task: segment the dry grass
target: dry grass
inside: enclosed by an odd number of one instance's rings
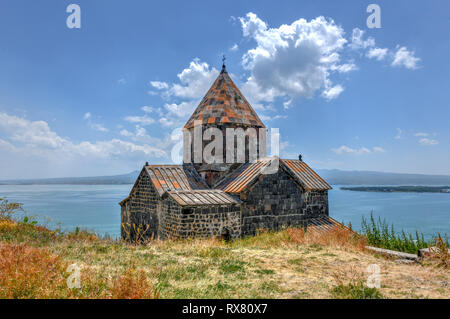
[[[359,235],[348,228],[340,225],[339,226],[335,226],[326,232],[318,231],[314,229],[306,231],[302,228],[290,228],[286,230],[289,236],[288,240],[291,242],[306,245],[311,245],[315,244],[332,247],[346,248],[364,250],[366,242],[364,237]]]
[[[436,239],[436,250],[433,257],[437,258],[439,261],[439,265],[442,266],[447,269],[449,267],[450,261],[450,256],[448,251],[448,247],[447,243],[443,240],[440,234],[441,233],[438,233],[438,237]]]
[[[135,269],[129,268],[123,275],[119,276],[113,284],[111,291],[111,298],[116,299],[156,299],[159,297],[159,293],[154,289],[152,284],[147,275],[144,271],[136,271]]]
[[[0,298],[24,298],[28,299],[37,298],[43,299],[52,298],[103,298],[126,299],[143,299],[158,298],[158,294],[153,287],[148,275],[141,271],[131,268],[118,275],[114,279],[105,277],[91,269],[84,269],[81,278],[82,288],[68,288],[67,279],[70,274],[66,272],[69,264],[59,256],[54,255],[49,250],[20,244],[0,242]]]
[[[21,244],[0,243],[0,298],[52,298],[57,297],[55,289],[59,289],[63,286],[64,276],[63,278],[64,264],[60,257],[52,255],[48,250],[31,247]]]
[[[169,240],[165,241],[154,240],[145,245],[132,245],[116,241],[98,239],[87,236],[62,236],[39,242],[39,236],[29,236],[32,240],[25,245],[19,243],[23,236],[19,236],[15,225],[5,224],[0,230],[1,256],[0,289],[2,298],[224,298],[356,298],[371,297],[398,298],[447,298],[450,294],[450,277],[448,269],[436,265],[402,264],[367,253],[362,248],[365,240],[344,228],[338,227],[325,234],[297,229],[288,229],[277,232],[261,232],[258,236],[240,239],[228,243],[214,239]],[[381,286],[375,295],[364,287],[367,266],[377,263],[381,270]],[[74,263],[81,267],[81,289],[69,289],[66,284],[66,266]]]

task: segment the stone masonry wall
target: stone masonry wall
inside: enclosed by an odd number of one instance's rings
[[[289,226],[303,226],[306,220],[313,217],[317,217],[321,215],[328,215],[328,199],[326,191],[318,192],[303,192],[295,181],[284,170],[279,169],[277,173],[268,175],[261,175],[259,181],[245,193],[241,194],[241,198],[244,203],[242,206],[242,235],[255,235],[259,229],[270,229],[275,230]]]
[[[158,208],[159,196],[148,175],[145,171],[142,171],[138,179],[138,183],[130,196],[129,200],[123,203],[121,210],[121,235],[123,239],[134,241],[137,239],[144,239],[158,236],[159,220],[157,209]]]
[[[241,214],[240,205],[216,205],[206,206],[180,207],[172,198],[166,198],[162,204],[162,216],[165,216],[161,219],[162,225],[161,238],[181,238],[204,237],[218,237],[225,235],[231,238],[236,238],[240,236],[241,232]]]

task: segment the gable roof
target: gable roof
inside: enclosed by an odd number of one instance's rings
[[[283,164],[288,168],[290,172],[292,172],[300,183],[305,189],[310,191],[313,190],[329,190],[333,188],[322,178],[303,161],[285,159],[281,159],[282,164]]]
[[[297,181],[306,191],[323,190],[329,190],[333,188],[327,183],[304,162],[297,160],[292,160],[280,159],[276,157],[260,159],[254,163],[246,163],[242,165],[227,176],[216,185],[216,188],[232,194],[238,194],[245,190],[263,174],[263,170],[269,167],[272,161],[279,160],[278,167],[283,169]]]
[[[167,191],[185,190],[186,191],[198,189],[209,189],[208,185],[204,181],[198,174],[192,165],[149,165],[144,167],[160,196],[161,196]]]
[[[259,159],[256,163],[244,163],[238,168],[233,171],[218,183],[215,188],[220,189],[228,193],[237,194],[241,193],[245,189],[254,181],[261,175],[262,171],[265,167],[268,167],[271,162],[271,158],[267,158],[263,159]]]
[[[259,127],[264,128],[264,125],[256,113],[240,91],[231,79],[224,66],[222,71],[217,78],[196,109],[184,127],[188,129],[194,127],[194,122],[198,120],[205,124],[239,124],[245,126]]]
[[[165,196],[168,196],[175,200],[180,206],[193,206],[216,205],[224,205],[239,204],[240,202],[239,200],[221,190],[216,190],[210,189],[208,190],[172,191],[168,191]]]

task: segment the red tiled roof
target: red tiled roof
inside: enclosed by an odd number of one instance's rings
[[[168,191],[166,194],[175,200],[179,205],[184,206],[192,206],[215,205],[223,205],[238,204],[241,202],[238,200],[221,190],[201,190],[179,191]]]
[[[272,158],[259,159],[256,163],[247,163],[243,164],[220,182],[215,188],[223,190],[226,192],[234,194],[239,194],[255,181],[262,174],[262,170],[269,166],[272,160],[277,159],[279,160],[279,167],[283,168],[296,179],[299,184],[307,191],[322,190],[327,190],[331,189],[330,185],[328,184],[303,161],[279,159],[277,156]]]
[[[238,124],[246,126],[259,127],[263,128],[265,127],[261,120],[237,87],[231,79],[226,70],[223,70],[219,75],[194,112],[186,124],[184,128],[190,128],[194,127],[194,121],[199,120],[204,124]]]
[[[161,196],[167,191],[179,191],[183,190],[188,191],[198,189],[209,189],[207,185],[194,169],[192,165],[147,165],[145,168],[160,196]]]

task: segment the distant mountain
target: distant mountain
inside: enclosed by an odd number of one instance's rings
[[[441,186],[450,184],[450,175],[435,175],[413,174],[391,173],[368,171],[346,171],[334,169],[318,169],[317,172],[322,177],[330,184],[345,185],[437,185]]]
[[[59,184],[92,185],[103,185],[126,184],[133,184],[139,175],[139,171],[134,171],[128,174],[109,176],[85,177],[71,177],[59,178],[37,179],[30,179],[12,180],[0,181],[0,185],[33,185],[42,184],[46,185],[53,184]]]
[[[446,185],[450,185],[450,175],[434,175],[412,174],[390,173],[367,171],[346,171],[334,169],[317,169],[318,174],[326,180],[329,184],[340,185],[436,185],[441,186]],[[46,179],[29,179],[0,181],[0,185],[22,185],[45,184],[57,184],[102,185],[125,184],[133,184],[139,175],[139,171],[134,171],[127,174],[111,176],[83,177],[50,178]]]

